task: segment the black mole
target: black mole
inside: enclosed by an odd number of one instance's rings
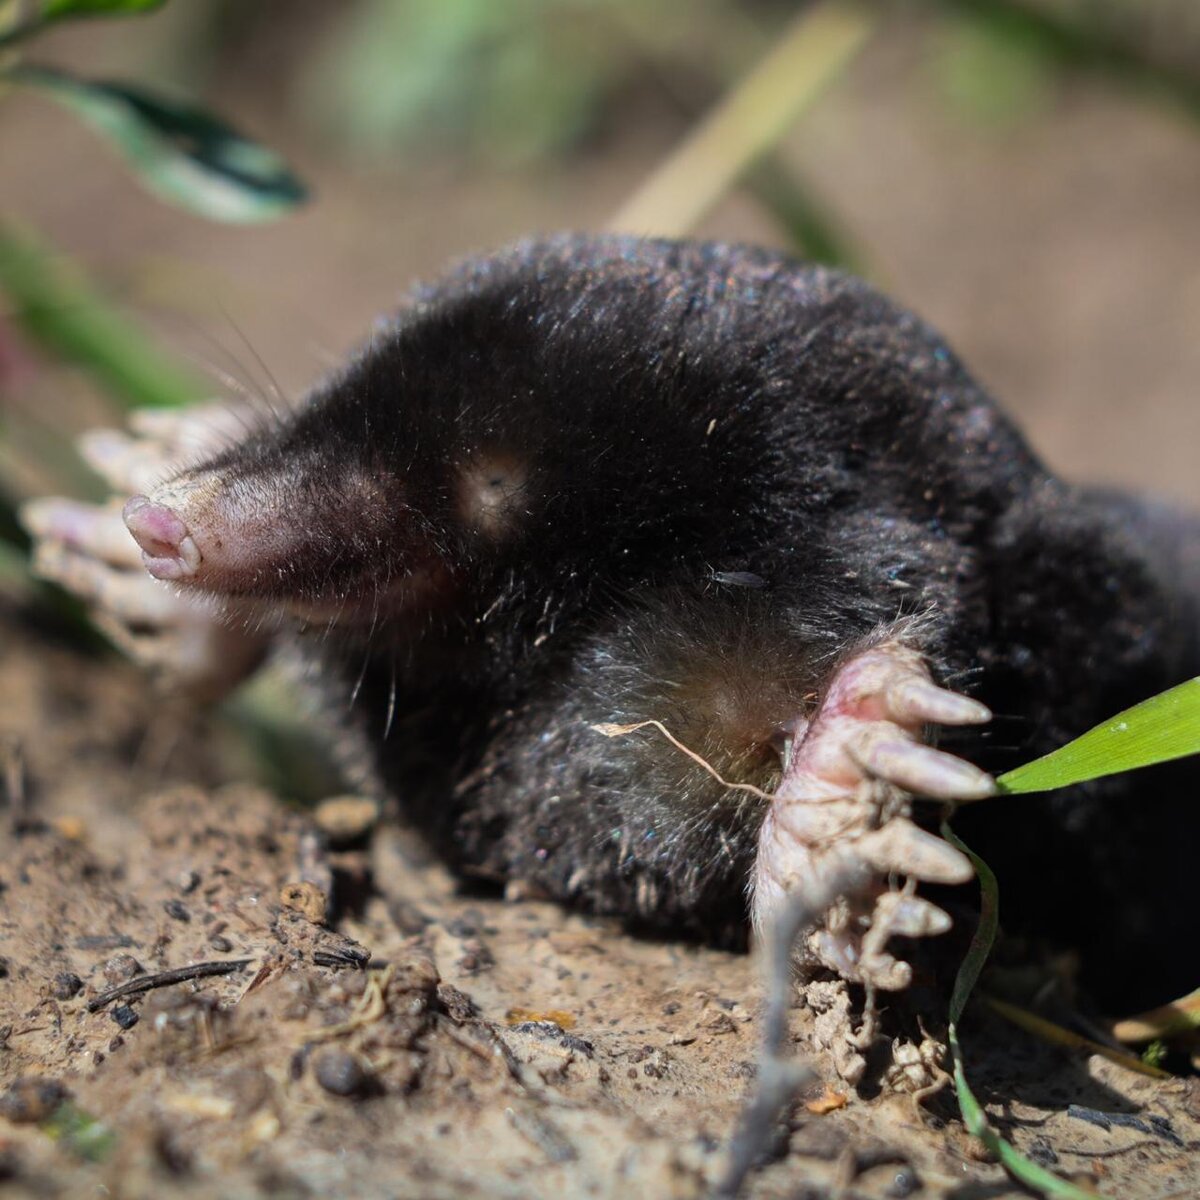
[[[942,741],[991,772],[1044,752],[1125,706],[1200,672],[1200,523],[1160,505],[1067,484],[1052,476],[932,329],[860,281],[753,247],[563,235],[471,260],[427,288],[284,423],[246,436],[126,508],[152,574],[226,597],[240,610],[286,610],[312,627],[307,643],[344,719],[372,748],[377,771],[404,811],[460,870],[486,879],[523,881],[552,895],[663,932],[729,943],[745,936],[747,898],[766,801],[752,790],[727,788],[653,726],[606,738],[594,727],[656,721],[725,779],[771,793],[781,782],[781,748],[800,736],[834,673],[864,647],[897,641],[918,651],[933,679],[984,702],[997,716],[989,727]],[[1091,986],[1121,1004],[1161,999],[1192,986],[1198,923],[1190,886],[1200,827],[1196,768],[1179,764],[1042,798],[996,799],[962,812],[960,826],[999,872],[1006,923],[1079,947]]]

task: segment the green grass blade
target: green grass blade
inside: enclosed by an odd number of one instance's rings
[[[981,915],[968,951],[956,977],[950,1003],[948,1037],[953,1063],[953,1077],[956,1094],[965,1127],[989,1149],[1014,1179],[1043,1196],[1058,1200],[1098,1200],[1099,1193],[1083,1189],[1060,1178],[1027,1158],[991,1128],[982,1107],[967,1083],[964,1062],[957,1027],[969,998],[990,953],[998,927],[998,883],[989,866],[954,834],[947,823],[942,822],[941,835],[970,858],[980,882],[981,892]]]
[[[168,0],[42,0],[40,7],[29,17],[0,31],[0,50],[37,35],[59,21],[80,17],[116,17],[137,15],[150,12],[162,7]]]
[[[295,208],[307,198],[307,190],[276,152],[246,137],[204,110],[130,85],[89,81],[44,66],[22,65],[9,72],[7,79],[36,88],[73,112],[120,151],[140,180],[161,198],[195,214],[216,221],[241,224],[272,220]]]
[[[956,836],[946,821],[942,821],[941,833],[944,839],[968,856],[975,870],[981,889],[981,907],[980,918],[966,955],[956,977],[949,1008],[949,1021],[954,1025],[960,1020],[968,999],[976,984],[992,948],[998,929],[998,883],[988,864]]]
[[[1127,709],[1052,753],[1000,776],[997,781],[1003,792],[1017,794],[1049,790],[1108,775],[1200,753],[1200,676]]]
[[[163,6],[168,0],[43,0],[40,15],[47,20],[59,20],[77,17],[116,16],[132,15],[151,11]]]
[[[0,290],[12,302],[12,315],[28,336],[54,354],[80,367],[99,385],[126,406],[178,406],[198,400],[206,394],[204,384],[155,347],[136,326],[109,307],[84,282],[29,236],[0,222]]]

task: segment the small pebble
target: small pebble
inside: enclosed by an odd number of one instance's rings
[[[139,1017],[137,1012],[131,1007],[127,1005],[118,1005],[111,1011],[111,1018],[123,1029],[128,1030],[138,1023]]]
[[[187,870],[180,873],[176,880],[179,891],[185,895],[189,894],[198,887],[201,877],[197,871],[193,870]]]
[[[69,1095],[67,1088],[58,1080],[41,1076],[27,1076],[18,1079],[0,1095],[0,1115],[16,1124],[40,1122],[48,1118]]]
[[[376,824],[379,814],[378,805],[372,800],[361,796],[347,795],[328,799],[319,804],[314,811],[314,821],[332,845],[344,845],[362,839]]]
[[[234,948],[233,944],[230,939],[221,934],[214,934],[209,937],[209,944],[216,950],[223,953],[230,953]]]
[[[79,976],[71,972],[61,972],[55,976],[52,984],[51,993],[54,999],[63,1001],[73,998],[83,989],[84,983]]]
[[[922,1190],[922,1182],[915,1169],[908,1165],[904,1165],[897,1169],[884,1194],[891,1200],[904,1200],[915,1195]]]
[[[103,974],[110,983],[115,985],[133,978],[143,973],[143,967],[133,955],[126,953],[120,953],[113,956],[104,963],[102,969]]]
[[[345,1097],[360,1096],[369,1090],[371,1079],[358,1059],[347,1051],[337,1048],[327,1048],[316,1055],[313,1061],[313,1074],[320,1086],[330,1093]]]
[[[191,918],[190,912],[186,905],[181,901],[177,899],[172,899],[164,902],[163,907],[165,912],[174,919],[185,922],[190,922]]]

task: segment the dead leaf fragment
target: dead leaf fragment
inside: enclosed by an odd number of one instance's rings
[[[327,912],[327,898],[320,888],[310,882],[288,882],[283,885],[280,891],[280,902],[283,907],[298,912],[313,924],[320,925],[325,924]]]
[[[807,1111],[815,1115],[824,1115],[842,1108],[848,1103],[846,1094],[838,1091],[826,1083],[819,1095],[805,1101],[804,1106]]]

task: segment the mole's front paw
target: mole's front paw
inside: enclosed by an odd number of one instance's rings
[[[920,653],[892,638],[855,652],[836,671],[817,712],[796,731],[783,777],[761,830],[754,882],[754,918],[759,929],[788,895],[821,896],[834,878],[870,878],[870,884],[842,897],[804,941],[801,960],[829,968],[844,978],[886,990],[904,989],[911,981],[911,966],[892,957],[885,947],[892,936],[924,937],[944,932],[951,925],[949,915],[914,892],[918,882],[961,883],[973,876],[967,857],[911,821],[911,794],[946,800],[983,798],[995,792],[994,782],[983,770],[920,741],[925,724],[965,725],[986,722],[991,714],[980,702],[935,686]]]
[[[145,410],[131,416],[132,435],[113,430],[96,430],[80,439],[83,456],[107,481],[116,495],[102,506],[56,497],[31,500],[22,507],[21,520],[35,541],[33,566],[36,573],[72,591],[90,606],[95,623],[134,660],[165,675],[174,685],[202,698],[216,698],[245,677],[262,658],[266,642],[261,634],[248,632],[209,601],[183,596],[147,573],[143,552],[130,533],[121,511],[127,495],[147,489],[185,462],[217,450],[234,430],[243,428],[244,417],[211,405],[176,412]]]

